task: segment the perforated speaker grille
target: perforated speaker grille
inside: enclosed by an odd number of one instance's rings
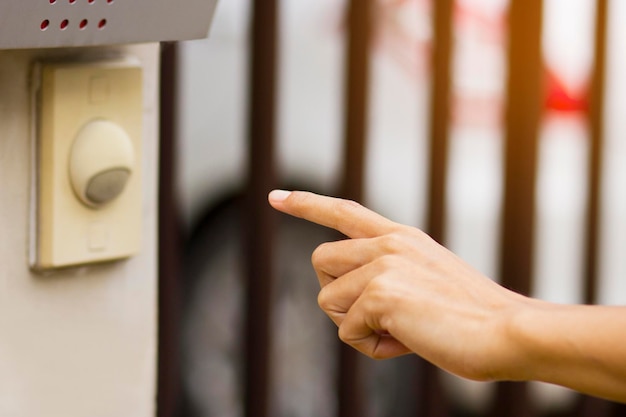
[[[9,0],[0,2],[0,49],[63,47],[182,40],[206,37],[214,13],[217,0]]]

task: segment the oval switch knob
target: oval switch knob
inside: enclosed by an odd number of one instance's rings
[[[94,120],[82,127],[72,145],[70,156],[69,170],[70,180],[75,193],[82,202],[91,207],[98,208],[103,206],[112,201],[121,194],[132,174],[135,162],[133,143],[124,129],[115,123],[107,120]]]

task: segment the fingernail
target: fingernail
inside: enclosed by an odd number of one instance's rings
[[[268,196],[270,201],[277,202],[281,202],[285,200],[291,193],[290,191],[280,190],[274,190],[270,192],[269,196]]]

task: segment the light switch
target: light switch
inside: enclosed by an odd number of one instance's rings
[[[35,186],[31,254],[31,264],[35,269],[44,270],[126,258],[139,251],[142,225],[141,144],[143,111],[142,70],[134,61],[117,60],[105,62],[42,63],[38,72],[36,157],[34,164]]]

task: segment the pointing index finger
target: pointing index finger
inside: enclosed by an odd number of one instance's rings
[[[371,238],[392,232],[398,228],[397,224],[353,201],[320,195],[302,191],[292,191],[274,190],[269,194],[268,199],[272,207],[280,211],[336,230],[351,238]]]

